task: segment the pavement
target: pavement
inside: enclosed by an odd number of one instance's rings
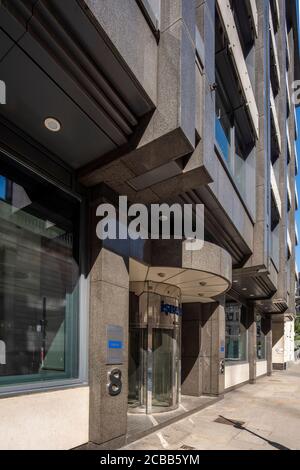
[[[226,394],[224,399],[186,418],[182,419],[123,448],[130,450],[300,450],[300,362],[289,366],[288,371],[274,371],[271,377],[265,377],[258,379],[256,384],[248,384]]]

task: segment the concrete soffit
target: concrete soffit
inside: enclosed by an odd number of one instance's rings
[[[155,248],[156,255],[151,266],[131,258],[129,264],[129,274],[131,283],[148,281],[158,283],[162,286],[173,286],[181,289],[182,303],[207,303],[214,302],[216,297],[223,294],[229,290],[231,286],[231,265],[232,263],[230,255],[223,249],[211,243],[205,242],[202,249],[195,251],[187,251],[185,242],[174,243],[172,248],[172,241],[168,240],[167,246],[165,241],[155,241],[153,245]],[[181,256],[178,250],[182,249]]]

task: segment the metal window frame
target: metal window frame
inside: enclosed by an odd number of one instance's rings
[[[149,2],[149,0],[136,0],[137,5],[138,5],[142,12],[148,24],[156,38],[157,42],[159,41],[160,37],[160,18],[157,17],[152,8]]]
[[[6,397],[17,396],[32,393],[44,392],[56,390],[60,390],[88,385],[88,351],[89,325],[87,312],[89,312],[89,277],[86,277],[82,272],[79,279],[79,312],[78,319],[79,323],[78,328],[79,333],[78,352],[79,363],[78,370],[78,378],[49,380],[7,385],[0,387],[0,399]],[[11,160],[18,163],[21,170],[29,170],[33,177],[51,184],[56,188],[59,189],[78,200],[80,204],[79,238],[80,254],[80,267],[84,269],[83,253],[81,249],[84,245],[86,241],[84,218],[84,199],[83,195],[69,189],[58,183],[44,174],[0,147],[0,155],[3,154]]]
[[[279,86],[280,88],[280,71],[278,55],[278,51],[276,41],[275,34],[271,10],[269,7],[269,26],[271,38],[271,46],[273,50],[275,63],[276,78]]]
[[[205,61],[205,49],[203,39],[200,32],[198,28],[196,26],[196,37],[195,35],[196,42],[195,40],[196,48],[196,55],[198,59],[201,66],[202,70],[204,69]]]
[[[254,28],[256,37],[258,37],[258,12],[255,0],[249,0],[249,4],[252,18]]]
[[[273,166],[271,162],[270,163],[270,173],[271,179],[270,177],[271,183],[271,188],[274,198],[280,217],[282,216],[282,207],[280,195],[276,179]]]
[[[271,84],[270,86],[270,100],[271,110],[273,118],[275,129],[275,133],[279,150],[280,153],[281,151],[282,146],[281,139],[280,129],[277,111],[275,103],[275,100],[273,90]]]
[[[245,331],[246,344],[245,345],[245,359],[224,358],[225,360],[225,365],[229,367],[237,365],[240,365],[249,363],[249,329],[243,324],[242,319],[242,311],[243,305],[239,303],[228,302],[226,305],[235,305],[239,305],[238,306],[240,310],[239,315],[239,337],[241,337],[241,325],[244,327]],[[225,316],[225,338],[226,340],[226,314]],[[228,336],[230,337],[234,335],[227,335]],[[226,306],[225,307],[225,312],[226,310]]]
[[[239,38],[233,14],[229,2],[222,0],[217,0],[218,9],[220,14],[220,18],[227,36],[230,51],[233,58],[233,62],[240,82],[242,91],[244,95],[253,129],[257,139],[259,138],[259,117],[258,110],[254,93],[245,60]]]

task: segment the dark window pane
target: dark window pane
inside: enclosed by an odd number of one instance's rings
[[[6,178],[0,175],[0,199],[5,199],[6,197]]]
[[[256,321],[257,333],[257,358],[258,360],[262,360],[266,359],[266,346],[265,335],[263,334],[262,327],[261,323],[262,323],[260,315],[257,315]]]
[[[42,199],[33,179],[28,186],[17,183],[12,179],[5,178],[5,185],[9,184],[11,197],[0,199],[0,339],[2,347],[5,351],[0,362],[0,385],[43,380],[76,377],[78,370],[77,346],[78,324],[79,271],[74,255],[75,237],[72,221],[51,209],[51,193],[49,193],[49,206]],[[0,191],[4,178],[0,176]]]
[[[238,304],[226,304],[225,313],[225,321],[226,319],[225,328],[225,346],[226,344],[225,353],[225,357],[227,361],[234,361],[234,362],[247,360],[247,331],[245,327],[242,322],[241,306]]]

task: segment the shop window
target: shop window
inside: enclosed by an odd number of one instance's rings
[[[257,339],[257,359],[260,360],[265,360],[266,358],[266,343],[265,336],[262,330],[262,319],[260,315],[257,315],[256,319]]]
[[[14,171],[13,175],[0,175],[0,341],[2,345],[2,358],[0,364],[0,386],[7,386],[42,381],[78,378],[78,320],[79,300],[78,231],[78,204],[53,188],[49,183],[41,184],[29,176]]]
[[[244,324],[244,317],[241,306],[235,303],[226,304],[225,313],[225,343],[226,341],[225,355],[226,361],[231,362],[242,362],[247,360],[247,330]]]

